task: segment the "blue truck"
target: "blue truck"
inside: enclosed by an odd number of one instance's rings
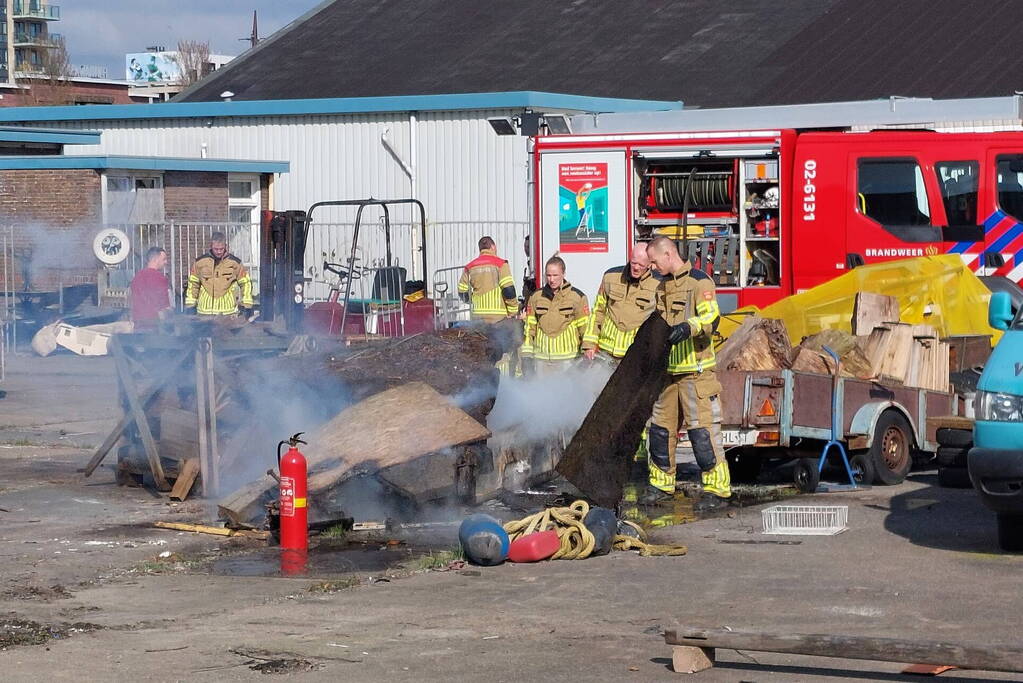
[[[986,363],[977,384],[976,417],[973,429],[973,445],[968,454],[968,467],[970,479],[985,505],[996,513],[999,545],[1004,551],[1023,552],[1023,306],[1014,307],[1009,293],[996,291],[992,295],[989,305],[989,322],[992,327],[1005,332]]]

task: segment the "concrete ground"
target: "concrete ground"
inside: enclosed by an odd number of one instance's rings
[[[257,542],[158,530],[147,525],[157,519],[203,521],[207,513],[202,502],[171,503],[142,489],[118,488],[108,463],[87,480],[79,472],[116,418],[114,376],[110,360],[59,355],[48,358],[12,357],[0,409],[0,675],[4,681],[261,680],[263,673],[283,673],[302,680],[416,681],[685,680],[670,669],[671,648],[665,645],[660,631],[680,624],[782,633],[829,633],[996,645],[1018,643],[1022,557],[999,553],[992,518],[971,490],[938,489],[933,471],[915,473],[901,486],[802,498],[800,502],[849,506],[849,530],[829,537],[783,537],[762,535],[760,508],[742,508],[727,516],[657,530],[655,541],[687,544],[685,557],[643,558],[627,552],[592,559],[439,572],[419,570],[404,546],[381,550],[375,545],[322,553],[312,577],[261,576],[277,559]],[[901,664],[720,650],[716,668],[688,678],[703,681],[905,680]],[[952,671],[943,680],[1023,680],[1021,675]]]

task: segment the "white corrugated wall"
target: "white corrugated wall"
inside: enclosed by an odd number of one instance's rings
[[[100,145],[68,145],[66,155],[119,155],[199,158],[204,152],[210,159],[289,160],[291,172],[275,177],[273,203],[275,210],[306,209],[316,201],[370,197],[401,198],[412,196],[411,181],[381,141],[385,130],[392,147],[407,164],[415,164],[415,196],[424,203],[430,224],[429,270],[462,264],[475,254],[475,240],[489,232],[502,241],[501,250],[518,276],[526,265],[522,247],[527,225],[526,137],[495,135],[486,118],[516,114],[508,109],[448,112],[344,114],[120,120],[23,123],[28,126],[102,131]],[[354,210],[325,209],[316,213],[316,222],[345,223],[354,220]],[[406,222],[412,217],[410,211],[400,210],[391,216],[393,221]],[[412,150],[414,124],[416,145]]]

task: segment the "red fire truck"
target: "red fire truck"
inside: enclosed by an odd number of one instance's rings
[[[851,122],[838,126],[834,119],[843,113],[833,105],[827,117],[806,114],[809,107],[777,107],[742,110],[699,111],[690,113],[695,129],[686,130],[687,112],[635,115],[639,132],[630,132],[629,114],[571,118],[573,129],[586,132],[542,136],[532,139],[534,191],[533,264],[540,264],[556,251],[567,261],[569,281],[592,297],[604,269],[626,262],[629,247],[634,241],[660,234],[683,240],[691,262],[714,277],[724,311],[751,304],[761,306],[821,283],[859,265],[907,257],[957,252],[980,275],[1001,275],[1018,282],[1023,276],[1023,136],[1018,115],[999,132],[977,132],[961,123],[941,133],[941,102],[921,101],[935,105],[912,115],[937,129],[876,129],[875,123],[905,125],[906,116],[874,117],[865,125],[854,125],[858,105],[874,107],[874,103],[850,103],[846,110]],[[804,125],[768,129],[763,125],[770,120]],[[715,120],[725,125],[750,122],[752,127],[720,129]],[[948,114],[963,119],[962,107]]]

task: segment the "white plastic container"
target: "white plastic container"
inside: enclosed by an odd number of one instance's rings
[[[777,505],[762,510],[764,533],[776,535],[835,535],[847,529],[848,519],[848,506]]]

